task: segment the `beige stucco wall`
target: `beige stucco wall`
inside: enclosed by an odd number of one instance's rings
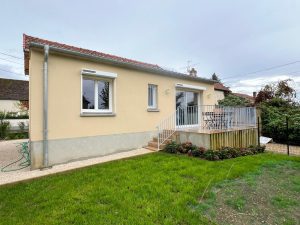
[[[0,100],[0,111],[13,112],[19,112],[20,110],[18,106],[19,101],[17,100]]]
[[[216,90],[214,91],[215,99],[215,104],[218,104],[218,101],[224,99],[225,97],[224,92],[222,91]]]
[[[202,86],[207,88],[203,95],[201,104],[211,105],[215,103],[214,89],[212,84],[203,83],[173,78],[159,75],[107,65],[67,56],[50,54],[49,61],[49,131],[48,136],[50,140],[66,138],[74,138],[92,136],[116,134],[141,132],[154,131],[159,121],[168,116],[175,110],[175,83],[181,83]],[[116,107],[116,116],[112,117],[81,117],[81,68],[85,68],[109,72],[117,73],[115,94],[114,98]],[[43,84],[43,54],[32,49],[30,59],[30,137],[31,141],[37,141],[42,140],[43,103],[42,98],[43,94],[42,90]],[[158,107],[161,112],[147,112],[147,89],[149,83],[158,85]]]

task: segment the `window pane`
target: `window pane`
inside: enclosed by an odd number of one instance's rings
[[[82,108],[85,109],[94,109],[95,107],[95,85],[94,80],[84,79],[82,81]]]
[[[105,81],[98,81],[98,109],[109,109],[109,82]]]
[[[153,97],[152,99],[153,93],[152,87],[150,84],[148,87],[148,105],[149,107],[153,106]]]
[[[179,91],[177,91],[176,94],[176,109],[179,107],[184,108],[185,106],[185,92]]]

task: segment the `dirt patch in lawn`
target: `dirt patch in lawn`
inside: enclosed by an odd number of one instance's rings
[[[224,182],[213,189],[208,196],[196,207],[210,219],[219,224],[287,224],[300,224],[300,163],[296,162],[286,162],[277,165],[271,164],[262,168],[259,172],[252,174],[240,179]]]

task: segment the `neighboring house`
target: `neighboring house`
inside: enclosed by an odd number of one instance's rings
[[[20,110],[19,106],[20,102],[24,105],[28,107],[29,87],[29,83],[28,81],[18,80],[14,80],[10,79],[0,78],[0,111],[11,112],[19,112]]]
[[[214,86],[215,94],[214,92],[215,96],[215,104],[217,105],[219,100],[223,100],[227,94],[231,92],[229,88],[225,86],[221,83],[215,83]]]
[[[254,105],[255,102],[256,92],[253,92],[253,96],[241,93],[231,93],[234,95],[245,99],[251,103],[251,105]]]

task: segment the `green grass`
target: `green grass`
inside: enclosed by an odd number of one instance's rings
[[[50,176],[27,182],[0,187],[0,224],[31,224],[152,224],[212,224],[199,208],[208,209],[213,204],[199,204],[199,202],[212,199],[211,187],[216,186],[225,180],[243,177],[248,174],[258,172],[262,166],[278,164],[291,161],[299,164],[300,158],[271,154],[262,154],[221,161],[211,162],[179,155],[166,154],[160,152],[133,158],[98,165],[62,174]],[[243,203],[239,202],[237,207],[243,208]],[[294,184],[298,184],[299,180],[294,180]]]
[[[233,224],[237,225],[248,224],[256,225],[265,224],[299,224],[300,220],[300,162],[286,161],[274,162],[266,164],[256,171],[245,175],[239,178],[224,181],[213,187],[207,199],[199,203],[198,208],[200,212],[219,224]]]

